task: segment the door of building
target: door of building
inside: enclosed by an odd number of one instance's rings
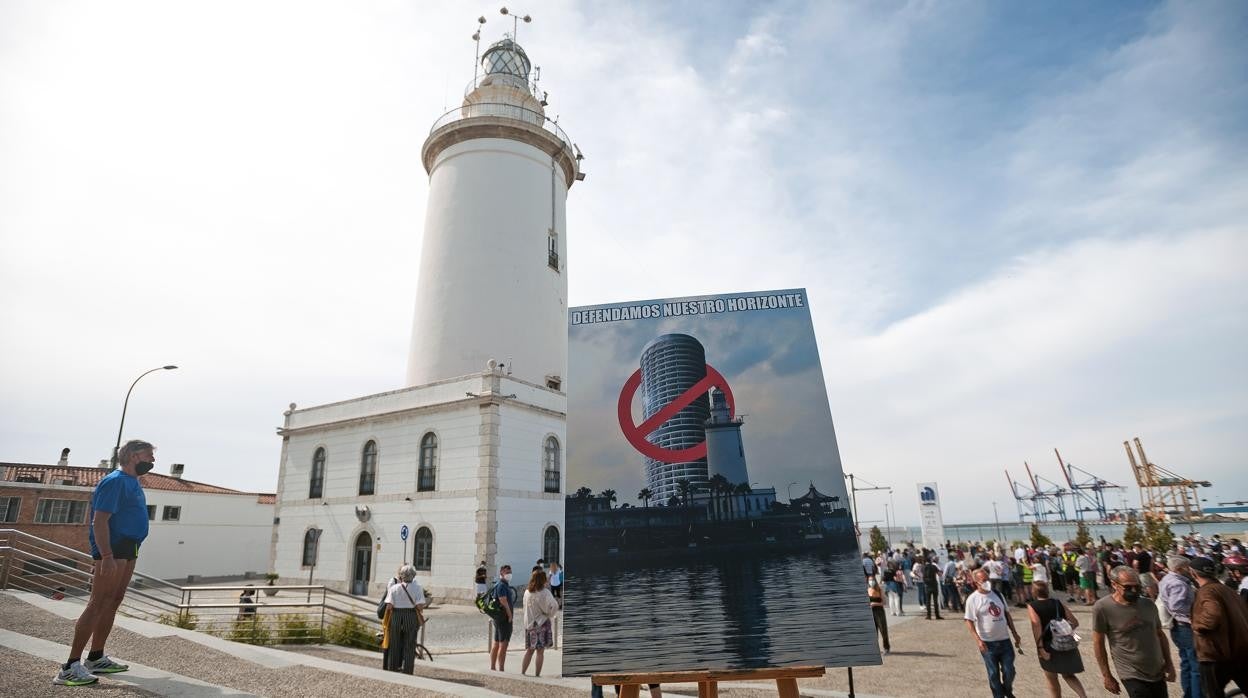
[[[361,596],[369,594],[368,586],[371,575],[371,536],[367,533],[361,533],[356,540],[354,548],[352,579],[352,594]]]

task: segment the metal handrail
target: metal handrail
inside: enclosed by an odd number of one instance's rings
[[[446,112],[435,120],[430,130],[431,135],[441,129],[457,122],[478,118],[504,118],[540,127],[558,138],[570,152],[573,148],[573,143],[561,127],[553,120],[541,113],[517,104],[493,102],[482,102],[478,103],[468,103]]]
[[[36,548],[42,547],[46,549],[53,549],[74,555],[81,560],[94,564],[94,560],[90,554],[33,535],[16,529],[0,529],[0,537],[10,534]],[[147,575],[136,570],[133,574],[133,578],[141,579],[146,583],[167,587],[171,590],[176,590],[180,591],[180,587],[165,580]]]
[[[355,633],[362,627],[370,636],[381,627],[371,601],[319,585],[264,585],[182,586],[137,573],[123,599],[121,610],[125,615],[197,629],[240,641],[267,644],[274,641],[323,642],[335,619],[352,618],[357,622]],[[87,554],[15,529],[0,529],[0,588],[14,588],[46,595],[86,596],[90,593],[93,561]],[[275,602],[242,602],[233,595],[247,589],[275,594],[285,589],[290,596]],[[306,609],[306,613],[284,614],[286,609]],[[49,559],[52,554],[63,560]]]

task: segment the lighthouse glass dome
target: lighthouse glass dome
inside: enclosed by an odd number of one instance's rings
[[[482,63],[488,74],[503,74],[513,76],[527,81],[531,67],[531,62],[522,47],[510,39],[503,39],[491,45],[485,52],[482,58]]]

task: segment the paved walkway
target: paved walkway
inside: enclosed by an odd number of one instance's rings
[[[542,679],[518,675],[522,650],[510,652],[507,673],[490,672],[484,651],[448,652],[434,646],[435,662],[418,662],[416,677],[381,671],[378,653],[327,646],[259,647],[120,616],[108,647],[110,654],[133,665],[132,671],[104,678],[89,690],[105,696],[262,696],[285,697],[362,695],[413,696],[523,696],[535,698],[583,698],[589,694],[589,680],[555,678],[562,660],[559,651],[549,651]],[[957,613],[943,621],[925,621],[908,602],[905,618],[889,617],[893,651],[880,666],[854,668],[857,696],[921,696],[929,698],[987,695],[986,677],[973,643]],[[73,622],[82,608],[78,601],[56,601],[30,594],[0,591],[0,662],[9,669],[2,692],[5,696],[63,696],[75,690],[51,685],[50,680],[68,651]],[[1048,695],[1029,641],[1026,655],[1017,658],[1018,678],[1014,689],[1018,698],[1044,698]],[[839,698],[847,694],[847,671],[829,668],[826,678],[800,681],[802,695],[818,698]],[[1090,646],[1090,609],[1077,605],[1073,610],[1083,623],[1084,684],[1091,696],[1104,696]],[[730,698],[758,698],[775,695],[774,686],[758,683],[721,685],[720,695]],[[462,626],[463,645],[478,633],[480,619],[466,612],[445,625]],[[695,696],[695,685],[664,686],[666,696]],[[1025,638],[1029,636],[1024,613],[1015,616]]]

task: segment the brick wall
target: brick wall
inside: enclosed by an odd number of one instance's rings
[[[19,497],[21,501],[17,522],[9,523],[0,522],[0,528],[12,528],[85,553],[89,552],[88,535],[86,523],[74,524],[56,524],[34,523],[39,499],[52,499],[75,500],[87,502],[88,508],[92,492],[91,488],[41,487],[37,485],[14,485],[7,483],[0,483],[0,498]]]

